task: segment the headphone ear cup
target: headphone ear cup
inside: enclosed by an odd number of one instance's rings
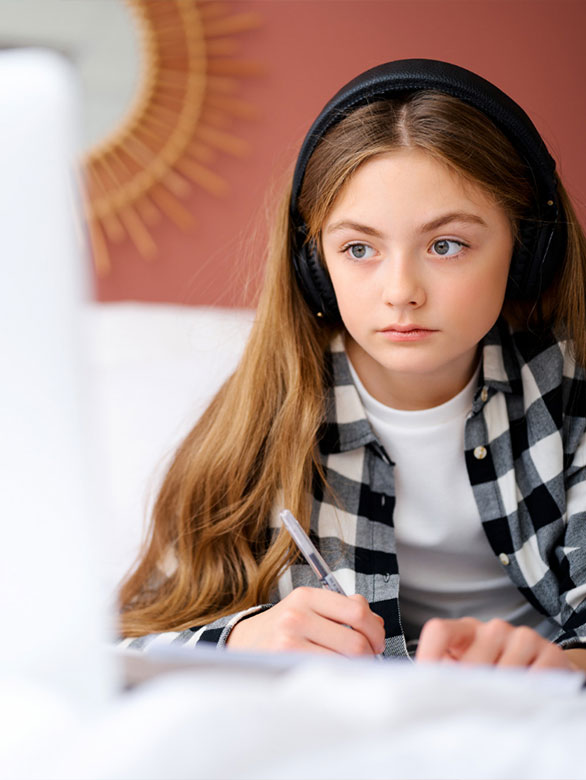
[[[321,261],[315,240],[307,242],[301,242],[293,252],[293,263],[301,290],[306,301],[314,313],[324,322],[335,324],[341,323],[341,319],[334,290],[327,270]]]
[[[519,225],[519,234],[512,257],[506,294],[507,299],[526,300],[536,299],[548,287],[563,259],[566,247],[565,234],[556,224],[546,223],[541,223],[535,220],[522,220]]]
[[[510,265],[506,295],[506,299],[522,300],[531,298],[531,292],[528,288],[527,271],[534,261],[534,254],[537,241],[535,223],[523,219],[519,224],[517,237]]]

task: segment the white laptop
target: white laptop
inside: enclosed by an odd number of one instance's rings
[[[100,540],[99,479],[92,438],[88,399],[91,388],[85,369],[82,307],[88,292],[88,258],[84,245],[73,168],[78,152],[78,88],[73,68],[63,56],[47,50],[9,49],[0,51],[0,234],[1,238],[0,329],[1,380],[0,385],[0,608],[2,630],[0,675],[32,681],[69,695],[91,709],[108,698],[113,689],[113,676],[104,647],[112,636],[104,596],[100,591],[92,557]]]

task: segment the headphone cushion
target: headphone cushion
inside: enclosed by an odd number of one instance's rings
[[[543,224],[532,218],[532,220],[522,220],[519,226],[519,235],[511,261],[506,297],[515,300],[535,300],[549,286],[558,268],[562,265],[566,247],[566,233],[554,224]]]
[[[316,316],[320,311],[325,320],[334,322],[340,320],[340,315],[336,298],[328,272],[320,260],[317,247],[314,240],[300,244],[293,252],[293,263],[299,285],[306,301]]]

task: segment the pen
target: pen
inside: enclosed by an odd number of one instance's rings
[[[345,596],[347,595],[339,583],[321,555],[309,538],[292,513],[288,510],[284,510],[279,513],[279,517],[308,563],[318,578],[321,586]],[[379,660],[382,660],[382,654],[374,656]]]
[[[347,595],[322,557],[297,520],[289,510],[283,510],[279,515],[283,524],[288,531],[306,560],[317,576],[322,586],[343,595]]]

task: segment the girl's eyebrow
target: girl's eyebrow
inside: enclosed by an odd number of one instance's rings
[[[328,234],[341,230],[348,229],[374,236],[380,238],[385,237],[382,233],[373,227],[347,220],[342,220],[327,227],[325,232]]]
[[[487,229],[488,226],[484,219],[478,215],[473,213],[459,211],[457,212],[451,212],[440,216],[426,223],[419,228],[419,232],[424,233],[432,231],[452,222],[458,222],[478,225]],[[370,226],[348,220],[342,220],[327,227],[326,235],[340,230],[349,229],[379,238],[384,238],[384,234]]]
[[[479,215],[472,213],[459,211],[457,212],[451,212],[440,216],[421,226],[420,232],[429,232],[450,223],[455,222],[474,224],[487,228],[488,226],[484,219],[482,219]]]

